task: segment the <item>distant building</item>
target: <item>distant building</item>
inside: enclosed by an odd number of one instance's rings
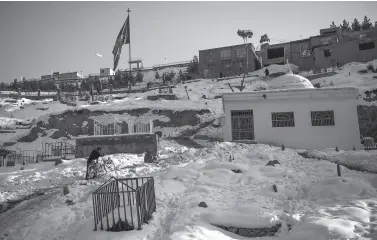
[[[52,74],[46,75],[42,75],[41,77],[41,81],[54,81],[57,83],[62,83],[62,82],[66,83],[75,82],[80,80],[83,79],[83,75],[80,73],[76,71],[74,72],[69,72],[65,73],[53,72]]]
[[[100,71],[100,76],[111,76],[115,75],[115,71],[114,73],[113,69],[109,68],[101,68]]]
[[[202,78],[216,78],[228,76],[235,76],[244,73],[244,69],[247,68],[246,71],[251,72],[256,70],[260,68],[260,64],[258,58],[254,52],[254,48],[250,42],[248,45],[248,57],[249,63],[247,67],[247,56],[246,51],[245,44],[236,45],[210,49],[202,50],[199,51],[199,68],[200,74]]]
[[[225,116],[225,120],[223,128],[223,137],[224,141],[255,141],[259,143],[281,146],[298,149],[311,149],[338,148],[344,150],[361,149],[361,145],[357,109],[357,102],[358,90],[354,88],[329,88],[325,89],[307,88],[301,89],[283,89],[265,91],[251,92],[241,92],[227,93],[223,94],[223,105]]]
[[[377,58],[377,26],[367,30],[357,31],[343,31],[338,27],[336,28],[328,28],[320,30],[320,35],[300,40],[277,44],[271,44],[266,43],[261,46],[261,50],[257,53],[262,59],[263,66],[267,66],[271,64],[285,64],[287,60],[291,63],[297,65],[302,70],[310,70],[319,71],[322,69],[341,66],[347,63],[356,61],[361,62],[366,62]]]

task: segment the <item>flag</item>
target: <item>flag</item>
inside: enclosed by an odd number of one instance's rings
[[[130,35],[129,20],[129,16],[128,16],[120,31],[118,35],[112,52],[114,56],[114,72],[117,67],[120,57],[122,46],[124,44],[130,44]]]

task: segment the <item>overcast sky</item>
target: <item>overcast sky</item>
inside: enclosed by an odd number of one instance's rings
[[[377,2],[0,2],[0,66],[1,76],[0,81],[9,82],[22,76],[29,78],[49,74],[51,70],[62,72],[73,71],[83,71],[84,75],[90,73],[99,72],[100,67],[113,67],[112,49],[117,35],[127,16],[127,8],[131,9],[130,20],[132,57],[143,58],[145,67],[165,62],[165,56],[169,62],[190,60],[199,50],[243,43],[236,33],[238,29],[251,29],[254,33],[253,42],[258,42],[261,35],[266,32],[274,42],[295,40],[319,34],[319,29],[328,27],[333,20],[337,25],[345,18],[351,22],[356,16],[361,22],[366,14],[373,23],[377,20]],[[128,46],[124,44],[119,65],[121,69],[128,67]],[[103,58],[97,57],[96,53],[102,54]]]

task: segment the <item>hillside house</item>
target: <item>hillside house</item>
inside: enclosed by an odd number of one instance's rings
[[[223,128],[223,141],[255,141],[259,143],[270,144],[279,146],[284,145],[289,148],[302,149],[316,149],[333,148],[337,147],[341,149],[348,150],[355,148],[361,150],[361,145],[357,109],[357,102],[358,90],[354,88],[330,88],[324,89],[305,88],[301,89],[285,89],[271,90],[256,92],[241,92],[227,93],[223,95],[223,105],[225,116],[225,122]]]

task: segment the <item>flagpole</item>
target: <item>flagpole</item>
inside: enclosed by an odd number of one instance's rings
[[[131,39],[129,42],[129,63],[130,73],[131,71]],[[130,21],[129,16],[130,10],[128,7],[127,13],[128,11],[128,15],[129,23],[128,21],[129,27],[130,25]],[[129,36],[129,40],[130,39],[130,26],[129,28],[129,34],[128,32]]]

